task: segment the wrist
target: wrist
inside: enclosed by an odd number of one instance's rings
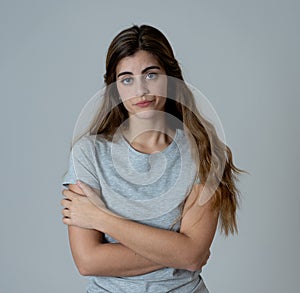
[[[95,217],[94,225],[94,229],[103,232],[101,233],[109,234],[109,224],[118,216],[116,215],[112,212],[106,209],[104,209],[100,208],[100,217]]]

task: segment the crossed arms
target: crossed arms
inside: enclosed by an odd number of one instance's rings
[[[199,270],[206,263],[210,253],[209,249],[216,231],[218,219],[218,213],[211,208],[211,200],[200,206],[198,201],[202,188],[200,184],[195,185],[187,199],[184,208],[180,231],[176,232],[152,227],[118,217],[94,207],[85,196],[87,190],[85,185],[80,187],[72,184],[62,193],[67,197],[62,202],[65,208],[63,212],[73,215],[63,221],[68,225],[69,239],[73,257],[79,271],[82,275],[109,276],[116,276],[120,277],[142,275],[166,267],[170,267],[192,271]],[[120,243],[104,243],[102,233],[107,233]],[[86,213],[85,221],[88,225],[76,221],[76,215],[82,215]]]

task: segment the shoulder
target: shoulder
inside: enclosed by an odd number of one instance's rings
[[[80,148],[84,148],[89,146],[93,144],[94,138],[94,136],[86,135],[82,137],[81,137],[75,141],[75,142],[72,147],[73,149]]]
[[[98,135],[85,135],[76,141],[73,146],[72,149],[74,151],[80,150],[81,151],[89,151],[87,152],[94,151],[96,148],[103,147],[109,143],[110,142],[103,137],[104,136]]]

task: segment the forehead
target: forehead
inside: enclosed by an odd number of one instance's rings
[[[116,68],[116,74],[118,74],[125,71],[131,72],[134,74],[141,74],[142,70],[150,66],[155,65],[161,67],[156,57],[154,56],[150,53],[146,51],[141,50],[137,52],[134,55],[125,57],[119,61],[119,62]]]

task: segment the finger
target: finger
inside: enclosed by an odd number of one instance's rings
[[[72,222],[70,218],[63,217],[62,222],[67,225],[72,225]]]
[[[79,180],[77,180],[77,185],[78,185],[87,197],[89,195],[95,192],[94,191],[88,184],[86,184],[83,182]]]
[[[65,207],[66,208],[70,208],[72,203],[69,199],[65,199],[65,198],[61,200],[61,205]]]
[[[78,196],[76,193],[67,189],[66,189],[62,191],[62,193],[67,199],[71,200],[75,198],[77,196]]]
[[[61,192],[63,196],[65,196],[65,192],[69,190],[67,189],[63,189]]]
[[[88,185],[83,182],[79,181],[77,181],[78,186],[81,188],[84,193],[93,204],[101,208],[105,208],[105,204],[103,202],[100,198],[100,191],[97,190],[92,188]]]
[[[62,210],[62,215],[65,217],[70,218],[71,213],[70,210],[65,208],[65,209]]]
[[[103,202],[100,198],[100,196],[96,193],[92,193],[94,194],[87,195],[87,198],[95,205],[100,208],[106,208],[105,204]]]

